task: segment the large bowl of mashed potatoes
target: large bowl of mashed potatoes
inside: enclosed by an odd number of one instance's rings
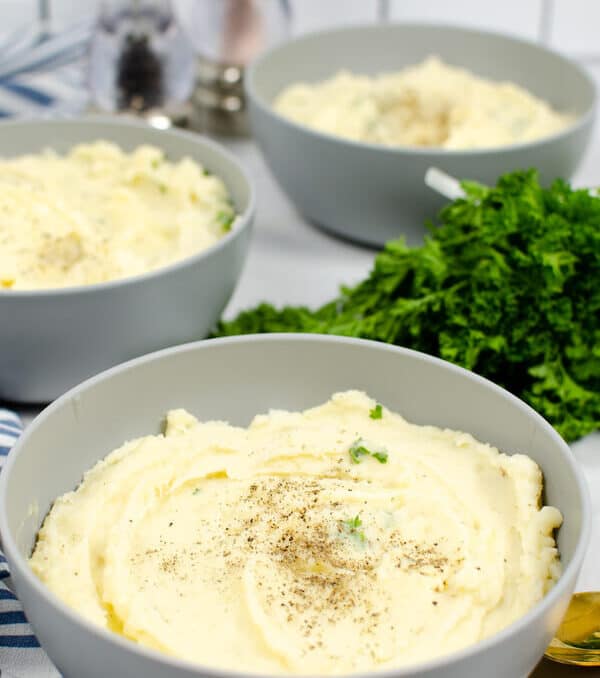
[[[450,678],[529,676],[557,627],[570,599],[589,536],[591,514],[587,492],[566,443],[534,410],[491,382],[430,356],[376,342],[325,336],[292,334],[249,336],[205,341],[172,348],[120,365],[76,387],[47,408],[26,431],[11,454],[0,478],[0,533],[17,591],[41,644],[63,674],[91,678],[108,676],[189,678],[193,676],[342,675]]]
[[[323,228],[364,243],[378,245],[404,234],[409,244],[420,244],[425,233],[425,223],[443,203],[422,181],[428,167],[437,167],[456,177],[494,184],[500,174],[518,169],[537,168],[544,183],[559,177],[569,179],[579,165],[589,140],[595,109],[595,85],[583,68],[559,54],[534,43],[494,33],[448,26],[407,23],[350,27],[305,35],[264,53],[250,68],[246,81],[251,125],[273,174],[304,216]]]
[[[236,160],[215,143],[197,135],[175,131],[161,131],[140,123],[89,117],[75,120],[7,122],[0,125],[0,316],[5,319],[0,326],[0,399],[45,403],[92,374],[149,351],[202,338],[210,331],[231,295],[239,277],[249,243],[254,207],[253,191],[245,173]]]

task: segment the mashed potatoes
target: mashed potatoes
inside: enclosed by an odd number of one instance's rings
[[[35,573],[61,599],[91,621],[146,646],[210,666],[264,674],[284,673],[321,675],[397,667],[450,652],[495,633],[525,613],[552,585],[561,571],[552,531],[562,523],[558,509],[540,506],[542,475],[535,462],[523,455],[508,456],[464,433],[410,424],[358,391],[335,394],[328,403],[302,413],[277,411],[256,417],[247,430],[216,421],[200,422],[182,409],[168,413],[165,433],[127,442],[88,472],[79,488],[57,500],[44,523],[30,563]]]
[[[157,147],[141,146],[129,154],[110,142],[98,141],[77,146],[65,157],[49,151],[36,155],[29,155],[0,161],[0,289],[29,289],[62,287],[97,283],[147,272],[166,265],[205,249],[220,239],[230,228],[235,216],[225,185],[189,158],[172,164]]]
[[[465,70],[447,65],[433,56],[422,63],[397,72],[371,77],[342,72],[323,82],[315,84],[294,84],[284,89],[274,103],[275,110],[293,121],[320,131],[357,141],[394,146],[398,145],[466,149],[493,147],[534,140],[557,132],[572,122],[573,116],[556,112],[546,103],[515,84],[482,79]]]

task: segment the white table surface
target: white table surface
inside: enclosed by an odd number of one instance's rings
[[[314,227],[300,217],[275,182],[253,142],[239,139],[220,139],[240,160],[247,169],[255,184],[258,198],[258,207],[253,240],[247,262],[238,286],[225,312],[226,317],[231,317],[241,310],[253,306],[262,301],[268,301],[277,305],[290,304],[319,305],[329,300],[336,294],[340,284],[352,284],[365,276],[370,269],[375,251],[337,239]],[[578,590],[600,589],[600,432],[575,443],[572,448],[591,489],[594,515],[594,531],[590,548],[578,584]],[[595,145],[574,181],[579,185],[600,184],[600,133],[596,133]],[[534,674],[535,678],[567,678],[571,676],[600,676],[600,672],[587,670],[583,671],[543,662]],[[20,409],[26,423],[37,413],[34,409]]]

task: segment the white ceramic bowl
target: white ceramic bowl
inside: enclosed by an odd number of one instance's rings
[[[410,245],[422,242],[426,220],[433,220],[445,201],[424,185],[425,171],[433,165],[460,179],[470,179],[493,185],[503,172],[537,167],[545,184],[558,177],[569,179],[581,161],[589,140],[596,107],[595,83],[580,66],[561,55],[532,42],[488,32],[441,25],[404,23],[348,27],[305,35],[266,52],[248,70],[246,86],[252,130],[275,177],[302,214],[319,225],[342,236],[378,246],[403,234]],[[394,71],[423,60],[430,54],[492,80],[508,80],[520,85],[560,110],[570,111],[578,115],[574,123],[555,135],[535,141],[492,149],[447,151],[433,148],[392,147],[356,142],[309,129],[288,120],[271,108],[274,100],[284,87],[295,82],[318,82],[343,69],[370,75]]]
[[[129,151],[141,144],[152,144],[162,149],[173,160],[188,156],[201,163],[225,182],[240,216],[231,231],[212,247],[169,266],[141,275],[94,285],[44,290],[0,291],[0,399],[28,402],[48,402],[82,380],[113,365],[154,350],[203,338],[213,327],[230,297],[239,278],[250,240],[254,206],[253,189],[244,171],[235,159],[217,144],[201,136],[179,131],[160,131],[144,124],[121,120],[91,117],[71,120],[10,122],[0,124],[0,156],[8,157],[51,148],[63,153],[78,143],[102,139],[114,142]]]
[[[55,498],[77,486],[83,473],[123,441],[158,431],[166,410],[183,406],[202,419],[224,419],[245,426],[255,414],[273,408],[302,409],[325,401],[336,391],[358,387],[412,421],[467,431],[505,451],[530,455],[541,467],[545,476],[545,500],[560,509],[565,520],[557,535],[564,571],[553,589],[523,617],[492,637],[445,657],[411,667],[374,674],[354,674],[384,678],[524,678],[538,662],[561,619],[573,590],[589,537],[591,511],[587,491],[567,445],[549,425],[527,405],[499,387],[472,373],[427,355],[379,343],[328,336],[290,334],[249,336],[205,341],[166,350],[123,364],[85,382],[55,401],[29,426],[10,455],[0,477],[0,534],[19,598],[43,647],[66,678],[177,678],[242,676],[184,662],[140,646],[121,637],[95,627],[59,601],[33,574],[27,562],[41,523]]]

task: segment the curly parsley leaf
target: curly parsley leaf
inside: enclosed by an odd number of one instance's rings
[[[338,298],[316,310],[293,306],[278,310],[266,303],[218,326],[217,336],[264,332],[310,332],[366,338],[404,346],[444,358],[493,380],[529,403],[569,441],[600,428],[600,198],[586,190],[576,190],[560,179],[543,189],[534,170],[505,174],[494,188],[463,181],[466,197],[450,203],[440,212],[440,224],[419,248],[408,248],[402,239],[390,241],[376,258],[370,276],[352,288],[343,287]]]

